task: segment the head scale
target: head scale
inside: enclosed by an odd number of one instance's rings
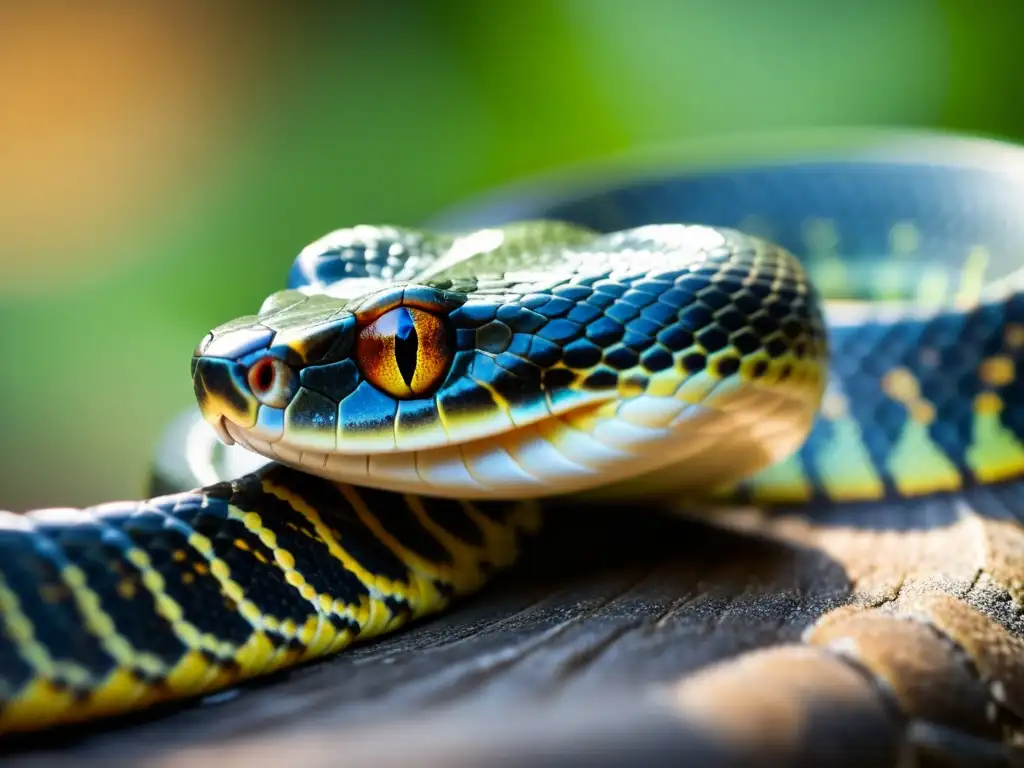
[[[233,441],[267,457],[331,478],[399,490],[470,497],[543,495],[592,487],[638,474],[643,466],[684,460],[700,467],[694,456],[730,456],[721,466],[727,475],[762,466],[801,443],[821,393],[825,341],[817,308],[791,255],[735,233],[672,224],[554,245],[535,259],[545,267],[498,274],[482,272],[463,262],[422,282],[396,282],[354,298],[291,289],[272,295],[257,314],[219,326],[198,346],[192,364],[195,393],[205,418],[226,442]],[[700,446],[718,434],[730,436],[716,446]],[[710,419],[716,429],[696,428]],[[767,430],[769,417],[782,428]],[[751,388],[761,394],[751,407]]]

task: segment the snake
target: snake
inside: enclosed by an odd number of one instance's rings
[[[1024,221],[1015,207],[1023,189],[1021,151],[996,145],[984,159],[943,143],[942,151],[794,158],[714,167],[670,167],[513,194],[477,214],[492,222],[449,231],[362,224],[332,231],[300,250],[283,288],[266,297],[254,313],[218,325],[192,349],[190,372],[204,436],[253,460],[247,471],[141,500],[0,514],[0,734],[86,723],[200,697],[339,652],[445,609],[512,565],[565,499],[618,505],[622,514],[642,514],[645,505],[785,505],[809,511],[822,504],[890,502],[984,486],[1024,490],[1024,269],[1020,268]]]

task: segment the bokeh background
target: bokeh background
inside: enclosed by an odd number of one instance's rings
[[[835,126],[894,126],[944,129],[1024,140],[1023,3],[1008,1],[863,0],[848,3],[817,0],[568,0],[295,3],[189,2],[81,3],[0,1],[0,507],[81,504],[142,493],[152,449],[168,420],[193,403],[187,367],[191,350],[209,327],[256,308],[264,295],[278,288],[301,245],[334,228],[362,222],[416,225],[451,205],[509,180],[655,143],[734,133]]]

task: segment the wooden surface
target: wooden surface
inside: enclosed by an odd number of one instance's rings
[[[1017,600],[1024,585],[1024,532],[1015,514],[1024,510],[1024,492],[1008,487],[900,507],[824,509],[814,522],[788,516],[767,521],[745,511],[727,515],[714,525],[697,519],[573,510],[560,512],[520,566],[450,613],[373,644],[192,706],[98,728],[84,728],[8,744],[3,765],[114,765],[143,763],[162,766],[353,765],[642,765],[663,763],[724,766],[811,765],[1024,765],[1009,743],[1024,736],[1024,626]]]

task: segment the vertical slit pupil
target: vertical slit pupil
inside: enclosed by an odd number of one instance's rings
[[[396,362],[403,379],[408,387],[412,390],[412,383],[417,364],[418,344],[418,338],[413,317],[407,308],[403,307],[396,310],[397,314],[397,326],[395,336],[395,354]]]

